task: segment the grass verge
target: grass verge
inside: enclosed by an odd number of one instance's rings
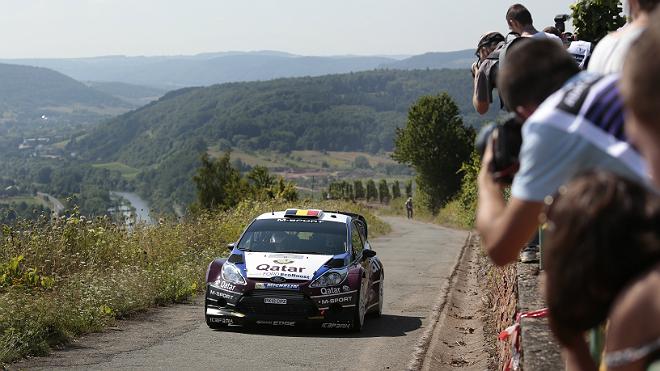
[[[333,201],[312,203],[308,201],[294,203],[245,201],[229,212],[207,213],[176,224],[168,222],[155,226],[138,226],[130,233],[105,218],[89,220],[75,213],[69,217],[50,222],[45,217],[35,222],[23,221],[12,227],[3,226],[0,244],[0,364],[15,361],[25,356],[47,354],[53,345],[64,343],[83,333],[100,331],[118,319],[153,306],[186,301],[204,290],[204,271],[212,259],[227,254],[226,243],[237,239],[248,222],[261,213],[291,207],[309,207],[358,212],[367,218],[372,236],[388,233],[390,226],[376,218],[365,206],[353,203]]]

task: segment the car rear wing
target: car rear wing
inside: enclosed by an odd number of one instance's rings
[[[332,213],[345,215],[349,216],[358,222],[358,224],[362,229],[365,238],[368,239],[368,225],[365,217],[359,214],[350,212],[340,211],[333,211],[323,210],[324,213]]]

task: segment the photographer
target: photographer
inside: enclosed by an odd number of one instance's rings
[[[516,261],[520,250],[537,229],[544,199],[577,174],[595,168],[606,169],[634,180],[643,180],[646,173],[644,162],[639,155],[625,140],[623,132],[623,109],[617,86],[617,78],[595,76],[579,70],[572,57],[554,40],[529,40],[515,44],[507,58],[507,64],[500,69],[497,84],[506,105],[522,123],[522,144],[519,155],[519,170],[513,179],[510,202],[505,202],[501,180],[497,176],[500,172],[493,157],[502,157],[501,150],[493,154],[498,142],[508,138],[490,138],[483,159],[478,181],[479,190],[476,228],[480,232],[485,249],[495,264],[504,265]],[[516,147],[509,150],[515,153]]]
[[[479,114],[486,114],[493,100],[492,96],[492,92],[495,86],[497,71],[498,58],[489,58],[495,50],[505,41],[504,36],[497,32],[491,32],[482,36],[479,40],[475,54],[478,59],[472,66],[472,75],[474,79],[474,87],[472,103],[475,109]]]

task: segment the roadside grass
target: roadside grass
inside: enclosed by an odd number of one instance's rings
[[[226,244],[237,239],[249,221],[261,213],[291,207],[309,207],[357,212],[367,217],[371,238],[389,232],[390,226],[374,216],[366,206],[354,203],[335,201],[314,202],[306,201],[294,203],[245,201],[229,212],[204,213],[179,223],[168,221],[156,226],[139,225],[130,233],[107,218],[86,219],[75,211],[70,215],[49,223],[46,216],[36,221],[22,221],[13,227],[3,226],[0,244],[0,365],[17,360],[28,355],[46,355],[53,345],[66,343],[76,336],[86,333],[100,331],[118,319],[157,305],[185,302],[204,291],[204,277],[206,268],[213,258],[227,255]]]
[[[130,180],[134,179],[139,174],[140,170],[129,166],[119,162],[112,162],[108,163],[104,163],[91,165],[96,168],[106,169],[112,171],[118,171],[125,179]]]

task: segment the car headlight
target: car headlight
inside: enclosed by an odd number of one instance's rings
[[[335,286],[341,284],[345,279],[347,275],[348,271],[347,269],[343,269],[339,270],[330,270],[326,272],[311,283],[309,287],[312,288],[318,288],[322,287]]]
[[[222,279],[230,283],[234,284],[245,285],[246,281],[242,275],[239,269],[233,263],[225,262],[222,267],[221,274]]]

